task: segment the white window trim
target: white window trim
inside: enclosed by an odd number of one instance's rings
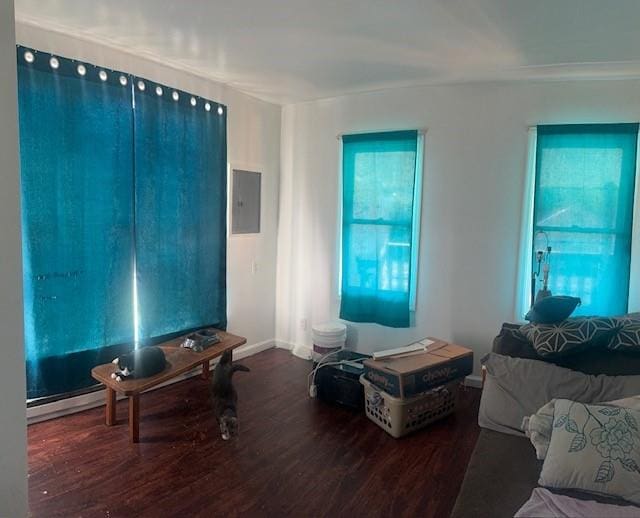
[[[516,286],[516,300],[514,316],[515,321],[522,321],[530,306],[532,266],[530,258],[533,244],[533,235],[532,237],[534,201],[536,156],[537,142],[537,128],[531,127],[528,131],[528,142],[525,180],[523,192],[522,206],[523,208],[521,226],[518,272]]]
[[[342,251],[343,207],[343,172],[342,168],[343,162],[343,147],[341,135],[338,135],[338,162],[336,170],[338,171],[338,201],[337,234],[336,251],[337,251],[335,259],[336,261],[337,283],[335,286],[336,299],[338,308],[340,307],[342,282]]]
[[[636,170],[635,181],[634,204],[632,227],[631,235],[632,237],[629,286],[628,309],[629,312],[635,312],[640,311],[640,135],[639,135],[636,154]]]
[[[416,160],[416,167],[414,189],[414,193],[412,223],[412,250],[410,270],[409,303],[410,311],[415,312],[417,305],[418,277],[419,269],[420,246],[421,230],[422,204],[423,173],[424,163],[424,131],[419,131],[417,139]]]

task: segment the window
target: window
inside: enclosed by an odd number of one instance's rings
[[[421,138],[416,130],[343,136],[343,205],[342,228],[342,273],[340,318],[356,322],[370,322],[392,327],[409,327],[411,311],[415,303],[421,186]]]
[[[193,328],[226,325],[226,110],[210,102],[121,73],[66,59],[18,47],[18,101],[20,127],[25,341],[28,400],[82,390],[96,383],[89,374],[93,366],[110,361],[133,347]]]
[[[595,125],[547,125],[538,127],[535,155],[534,199],[532,217],[532,244],[528,261],[535,261],[536,250],[546,246],[546,240],[551,245],[549,288],[554,295],[568,295],[580,297],[583,303],[574,314],[613,315],[626,313],[628,306],[637,146],[638,124],[599,124]]]

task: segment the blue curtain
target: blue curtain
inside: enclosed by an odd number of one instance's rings
[[[211,325],[224,329],[226,323],[226,110],[218,104],[208,103],[210,110],[204,109],[206,101],[178,91],[176,101],[172,90],[166,89],[159,96],[151,86],[140,91],[135,81],[135,179],[136,261],[138,299],[139,339],[145,341],[184,330]]]
[[[75,392],[96,384],[89,374],[93,366],[109,361],[133,347],[209,325],[226,327],[226,110],[224,106],[121,73],[17,47],[21,162],[25,333],[28,399]]]
[[[408,327],[410,323],[410,295],[412,281],[412,258],[417,151],[418,135],[416,130],[343,136],[343,210],[342,233],[342,277],[340,319],[356,322],[370,322],[392,327]]]
[[[131,343],[133,335],[132,311],[133,189],[132,113],[131,90],[119,83],[117,74],[110,73],[106,81],[99,80],[99,69],[85,64],[85,76],[80,78],[76,62],[56,57],[59,65],[55,71],[49,64],[50,55],[31,52],[35,59],[30,63],[24,60],[25,49],[18,48],[18,87],[21,162],[25,337],[28,387],[27,394],[30,398],[71,391],[91,385],[90,368],[97,364],[111,360],[125,344]]]
[[[568,295],[580,297],[583,303],[574,314],[611,315],[626,313],[628,300],[638,124],[596,124],[592,125],[547,125],[538,127],[534,209],[534,233],[545,232],[552,250],[549,288],[555,295]],[[534,242],[533,256],[537,247]]]

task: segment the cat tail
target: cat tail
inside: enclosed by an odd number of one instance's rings
[[[246,372],[250,372],[250,369],[247,367],[241,364],[233,364],[231,371],[232,373],[238,371]]]

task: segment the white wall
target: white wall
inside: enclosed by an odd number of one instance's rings
[[[16,27],[16,40],[22,45],[130,73],[221,102],[228,106],[228,160],[233,167],[262,171],[262,222],[260,235],[229,236],[227,261],[228,327],[229,331],[246,337],[249,345],[272,341],[274,337],[276,246],[280,160],[280,133],[281,110],[280,106],[258,100],[225,86],[170,67],[144,57],[123,52],[88,40],[18,23]],[[253,262],[257,265],[254,274]]]
[[[395,89],[288,106],[283,109],[281,190],[276,331],[277,340],[297,346],[302,354],[310,343],[310,332],[301,328],[300,319],[319,322],[338,317],[339,306],[337,282],[338,256],[336,251],[339,202],[339,133],[373,130],[426,128],[420,256],[416,326],[402,331],[374,325],[350,324],[350,346],[366,351],[405,344],[429,334],[472,347],[476,354],[476,374],[479,358],[488,352],[501,323],[513,319],[516,290],[517,265],[528,126],[545,123],[616,122],[640,120],[640,81],[584,81],[580,82],[482,84]]]
[[[0,192],[0,342],[1,346],[0,369],[0,517],[25,517],[27,513],[25,378],[22,314],[22,280],[19,200],[20,200],[18,158],[15,42],[13,22],[13,0],[0,0],[0,91]]]

